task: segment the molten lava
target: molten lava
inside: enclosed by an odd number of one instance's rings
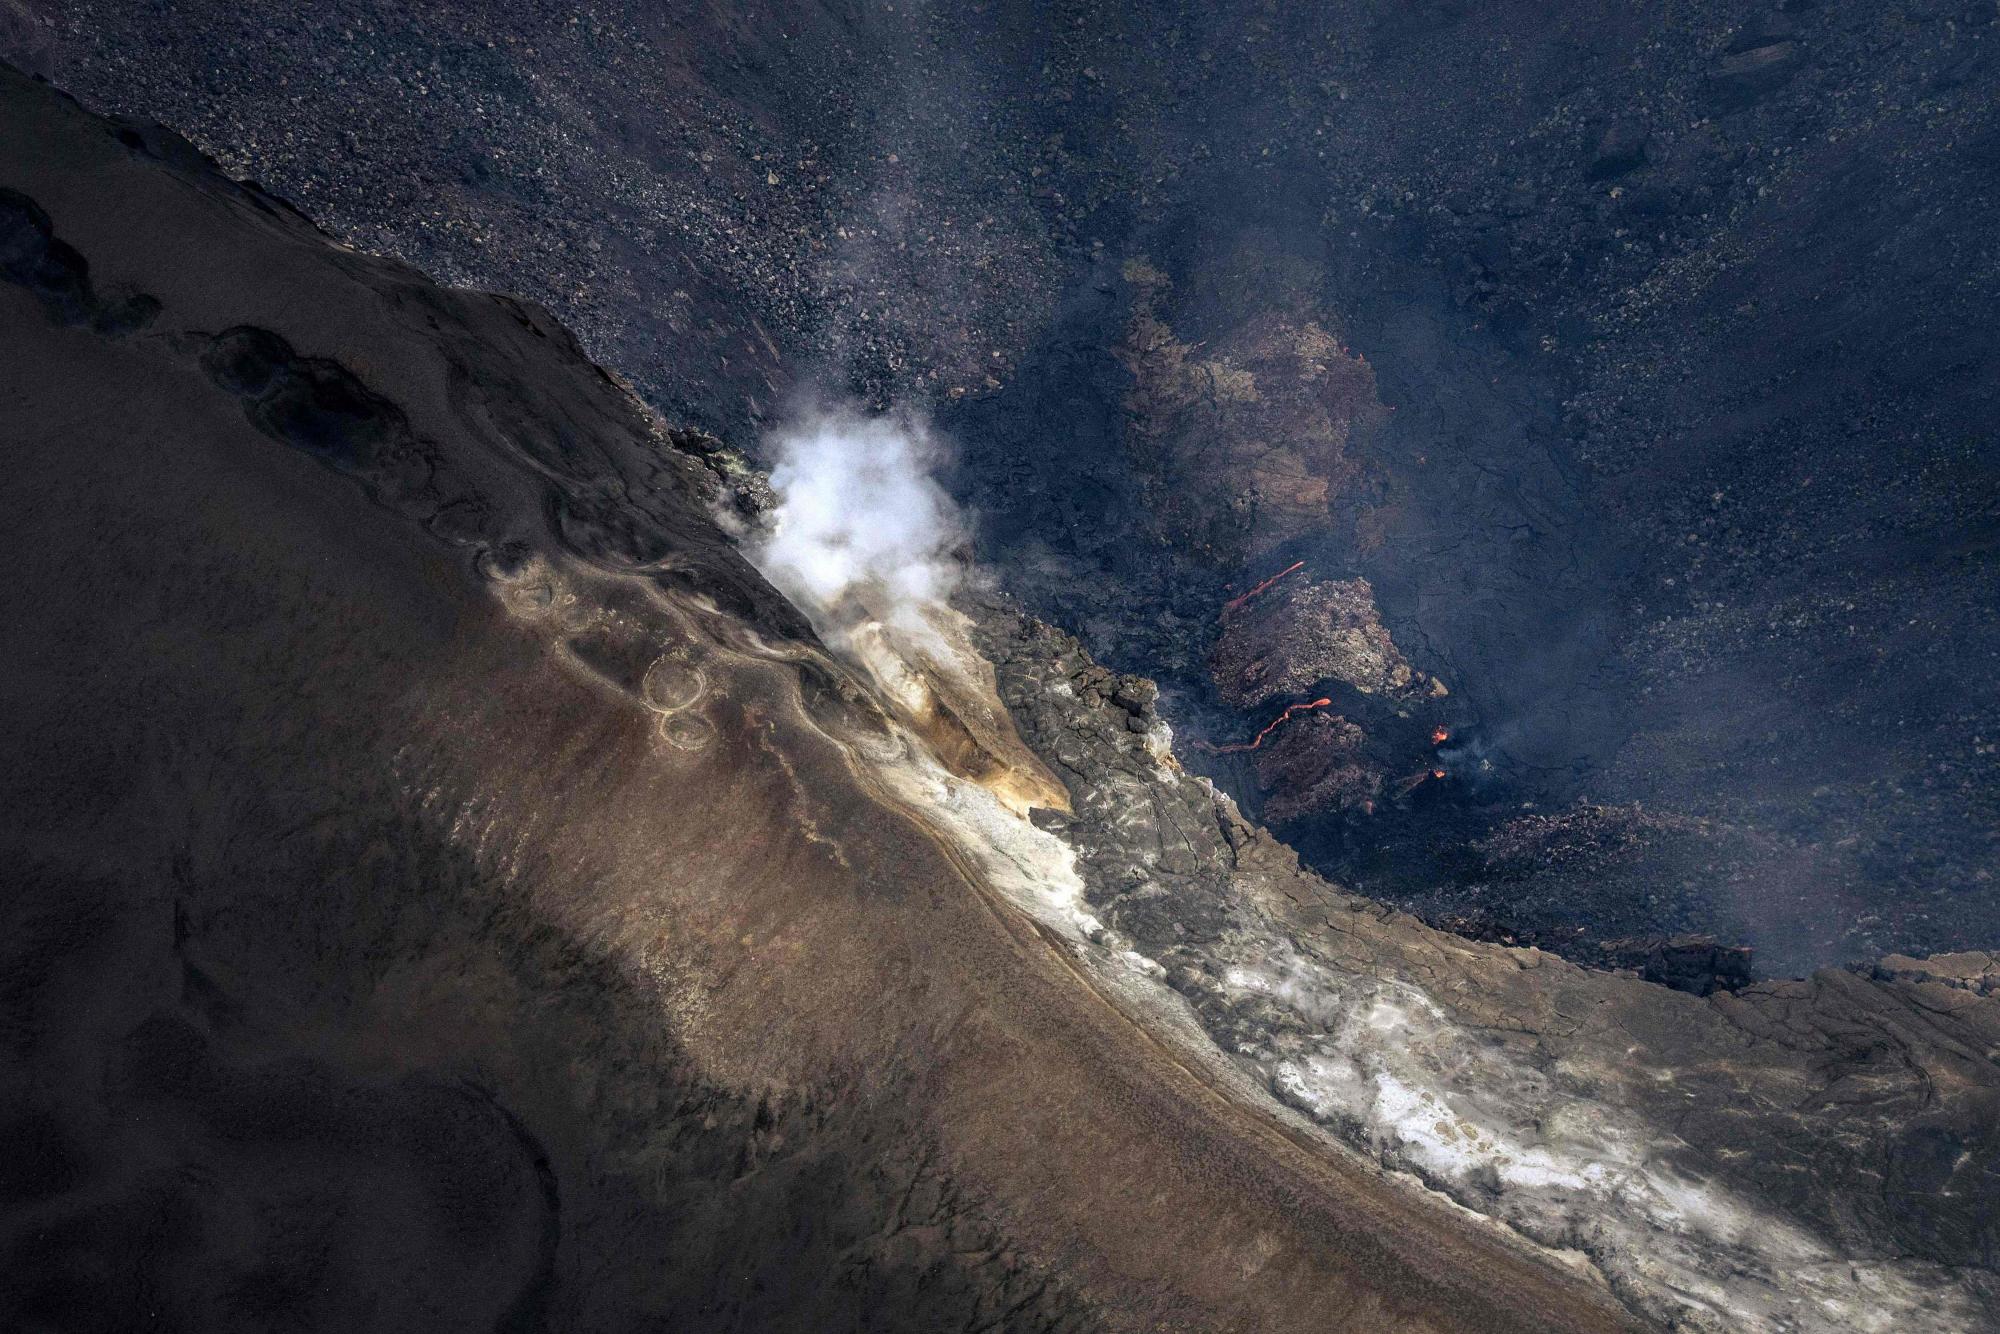
[[[1398,782],[1395,794],[1400,798],[1408,795],[1427,781],[1447,779],[1448,771],[1442,767],[1432,767],[1419,770]]]
[[[1301,560],[1256,585],[1246,592],[1224,604],[1222,611],[1224,617],[1239,609],[1253,599],[1290,574],[1302,568],[1305,563]]]
[[[1431,731],[1431,740],[1433,745],[1441,745],[1450,740],[1451,732],[1447,727],[1437,726]]]
[[[1203,743],[1195,743],[1203,749],[1218,754],[1247,752],[1257,750],[1268,736],[1296,714],[1313,711],[1331,706],[1331,698],[1320,698],[1309,703],[1290,705],[1275,719],[1264,727],[1250,742],[1217,747]]]

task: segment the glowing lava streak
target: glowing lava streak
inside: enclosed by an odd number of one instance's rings
[[[1238,609],[1285,577],[1303,567],[1304,561],[1298,561],[1275,575],[1258,584],[1240,596],[1225,603],[1222,611],[1225,616]]]
[[[1237,753],[1257,750],[1268,736],[1297,713],[1312,711],[1331,706],[1332,701],[1328,698],[1321,698],[1308,703],[1288,706],[1279,716],[1261,730],[1249,743],[1235,744],[1219,747],[1205,745],[1201,747],[1213,753]]]

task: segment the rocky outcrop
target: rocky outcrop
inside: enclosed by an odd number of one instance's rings
[[[1224,613],[1222,632],[1211,655],[1210,667],[1219,695],[1230,705],[1244,709],[1276,698],[1316,693],[1323,684],[1338,683],[1362,694],[1447,693],[1441,685],[1413,671],[1381,622],[1370,585],[1364,579],[1320,580],[1301,574]]]
[[[1335,499],[1360,476],[1355,437],[1372,429],[1382,415],[1371,370],[1319,324],[1273,312],[1258,316],[1197,347],[1182,340],[1165,319],[1170,282],[1143,258],[1128,262],[1123,273],[1135,291],[1135,311],[1117,355],[1132,379],[1125,401],[1128,452],[1154,522],[1174,548],[1225,569],[1328,525]]]
[[[1265,740],[1254,759],[1258,782],[1266,797],[1261,815],[1273,825],[1283,825],[1307,815],[1322,815],[1348,811],[1369,812],[1382,794],[1385,776],[1379,765],[1367,754],[1367,736],[1358,725],[1339,715],[1321,710],[1288,722]]]
[[[1023,734],[1067,779],[1073,813],[1046,822],[1076,849],[1087,901],[1112,948],[1129,950],[1193,1015],[1214,1049],[1320,1132],[1595,1270],[1630,1307],[1677,1329],[1846,1331],[1858,1326],[1945,1331],[1988,1327],[2000,1312],[1994,1265],[2000,1223],[1986,1204],[2000,1188],[2000,1004],[1986,954],[1885,960],[1873,969],[1825,971],[1802,981],[1745,984],[1738,957],[1707,942],[1622,941],[1609,961],[1672,983],[1579,968],[1545,952],[1458,939],[1323,882],[1207,785],[1159,759],[1160,746],[1103,720],[1106,708],[1059,685],[1087,667],[1076,642],[991,599],[979,609],[987,646]]]
[[[1253,768],[1262,818],[1282,827],[1309,818],[1373,814],[1382,799],[1403,797],[1423,783],[1447,777],[1431,751],[1452,734],[1432,706],[1450,694],[1443,682],[1413,670],[1382,623],[1367,580],[1320,580],[1293,566],[1227,602],[1207,665],[1220,699],[1245,712],[1294,700],[1256,737]],[[1242,750],[1241,744],[1211,749]]]
[[[1633,972],[1646,980],[1697,996],[1708,996],[1718,990],[1732,990],[1746,986],[1752,981],[1751,952],[1747,947],[1721,945],[1712,937],[1656,937],[1612,940],[1600,943],[1602,967]]]

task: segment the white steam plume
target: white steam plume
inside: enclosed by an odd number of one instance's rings
[[[948,553],[963,540],[964,530],[955,505],[930,475],[943,450],[922,422],[912,417],[866,417],[850,412],[819,412],[792,425],[774,440],[770,484],[779,501],[766,530],[753,540],[750,554],[763,573],[814,620],[821,633],[837,639],[862,621],[876,621],[914,632],[926,630],[931,612],[946,601],[962,574]]]
[[[923,804],[958,811],[968,849],[994,849],[995,830],[1015,828],[1032,808],[1068,810],[1068,791],[1022,743],[998,694],[994,670],[971,643],[971,622],[948,601],[969,572],[953,552],[965,539],[958,509],[929,473],[943,451],[919,419],[822,412],[800,421],[772,442],[776,462],[769,481],[778,503],[746,544],[748,553],[769,580],[804,610],[828,644],[868,676],[924,757],[902,777],[937,787]]]

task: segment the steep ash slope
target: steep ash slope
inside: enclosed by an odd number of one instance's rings
[[[0,74],[0,433],[9,441],[0,808],[6,809],[0,1021],[0,1323],[12,1328],[833,1329],[1619,1329],[1631,1323],[1600,1290],[1322,1145],[1151,1039],[1088,981],[1108,950],[1053,940],[1006,903],[998,837],[1047,838],[932,755],[990,782],[977,750],[952,755],[849,672],[719,533],[716,478],[542,312],[510,299],[442,290],[408,268],[338,248],[283,205],[227,181],[164,131],[107,124],[9,71]]]

